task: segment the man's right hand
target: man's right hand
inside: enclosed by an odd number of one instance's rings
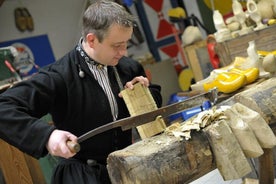
[[[67,158],[73,157],[76,153],[70,151],[69,147],[67,145],[67,141],[70,141],[77,142],[77,137],[69,132],[60,130],[54,130],[51,134],[48,141],[47,146],[46,144],[47,149],[51,155],[60,157]]]

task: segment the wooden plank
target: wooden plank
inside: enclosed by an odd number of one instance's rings
[[[35,184],[44,184],[48,183],[46,181],[40,165],[38,160],[26,154],[24,154],[24,155],[26,162],[28,168],[32,179],[32,182]]]
[[[194,76],[196,81],[200,81],[200,80],[204,79],[203,73],[200,64],[200,62],[197,55],[196,50],[198,48],[202,47],[206,47],[206,41],[204,40],[205,41],[196,42],[195,44],[187,46],[184,47],[185,54],[187,57],[189,67],[192,69]]]
[[[46,181],[41,170],[38,160],[37,160],[30,156],[25,154],[13,146],[10,145],[4,141],[0,139],[0,167],[4,176],[5,182],[8,184],[18,183],[35,184],[46,184]]]
[[[147,112],[154,110],[158,108],[148,88],[143,86],[141,83],[136,83],[133,90],[129,89],[124,89],[126,90],[121,91],[122,96],[126,104],[130,114],[132,116],[138,115]],[[144,139],[155,135],[159,133],[163,132],[166,127],[166,125],[162,117],[157,117],[156,121],[150,122],[146,124],[138,126],[137,129],[141,138]]]
[[[25,160],[23,153],[16,148],[12,146],[0,139],[0,143],[1,147],[0,152],[0,162],[2,170],[6,183],[32,183],[32,179]]]

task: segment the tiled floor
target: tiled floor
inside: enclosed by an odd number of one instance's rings
[[[190,183],[191,184],[241,184],[242,182],[242,180],[241,179],[228,181],[224,181],[218,170],[219,169],[216,169],[214,170],[200,178]]]

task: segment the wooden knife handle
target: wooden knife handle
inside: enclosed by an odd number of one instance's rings
[[[76,153],[80,151],[80,147],[79,143],[72,141],[67,141],[67,145],[69,148],[71,152]]]

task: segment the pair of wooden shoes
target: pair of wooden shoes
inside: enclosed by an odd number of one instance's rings
[[[15,22],[17,28],[22,32],[23,32],[27,30],[32,31],[34,30],[34,26],[33,19],[27,8],[23,8],[25,7],[21,8],[17,8],[14,10]]]

